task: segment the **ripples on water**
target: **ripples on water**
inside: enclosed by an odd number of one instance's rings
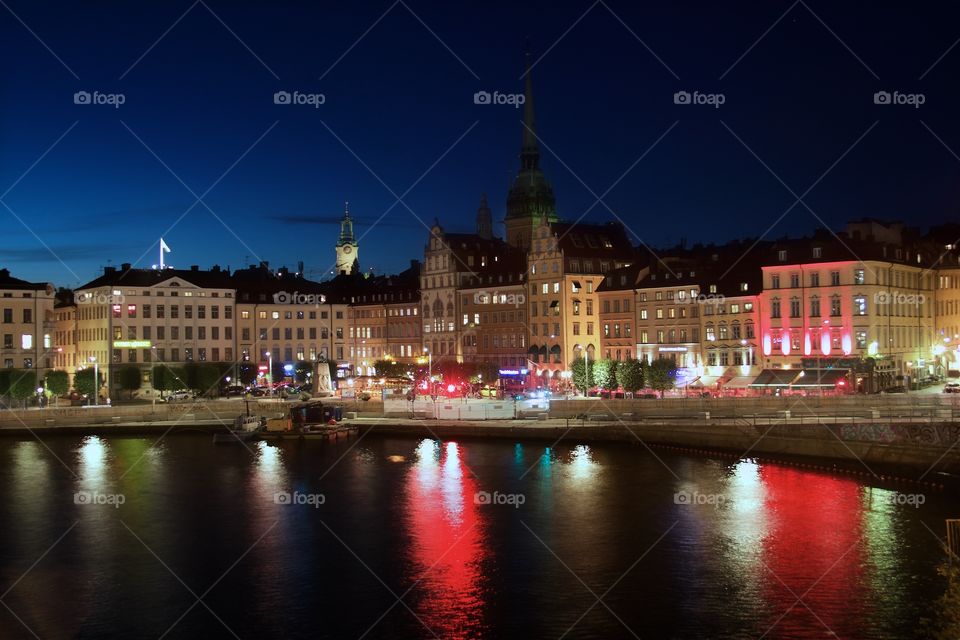
[[[313,637],[576,638],[654,637],[901,638],[913,636],[927,605],[943,588],[934,571],[942,556],[935,537],[951,513],[949,496],[928,493],[917,508],[887,488],[871,487],[853,479],[775,465],[650,454],[641,448],[478,441],[454,442],[369,437],[336,444],[287,442],[215,448],[206,436],[171,436],[156,445],[150,438],[49,437],[39,441],[0,440],[0,589],[0,638],[120,638]]]

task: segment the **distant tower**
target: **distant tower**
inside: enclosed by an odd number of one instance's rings
[[[476,221],[476,231],[477,235],[484,239],[488,240],[492,238],[492,213],[488,205],[486,194],[482,194],[480,206],[477,212]]]
[[[539,146],[536,134],[530,55],[528,52],[526,60],[524,118],[520,159],[520,169],[508,193],[506,212],[506,241],[513,246],[526,249],[530,246],[533,229],[545,219],[550,222],[557,222],[556,205],[551,184],[544,175],[539,166],[540,158]]]
[[[345,209],[344,216],[341,222],[341,229],[339,239],[336,245],[336,274],[350,274],[359,266],[358,255],[358,245],[354,235],[353,227],[353,223],[349,213],[348,203],[345,203]]]

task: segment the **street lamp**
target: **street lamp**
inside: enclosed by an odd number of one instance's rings
[[[264,354],[268,359],[268,384],[270,388],[269,394],[272,398],[273,394],[273,387],[272,364],[272,352],[268,351],[264,352]]]
[[[94,405],[97,406],[98,404],[99,387],[98,366],[97,360],[95,356],[90,356],[89,361],[93,363],[94,369]]]

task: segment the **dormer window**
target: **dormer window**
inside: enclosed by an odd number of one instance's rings
[[[778,260],[781,262],[785,262],[787,259],[787,252],[788,251],[780,249],[782,250],[778,250]]]
[[[744,292],[748,291],[749,286],[747,282],[741,282],[740,285],[740,292]]]

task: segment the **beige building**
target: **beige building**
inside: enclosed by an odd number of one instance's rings
[[[568,371],[573,361],[583,357],[584,350],[594,360],[600,347],[599,302],[597,291],[606,273],[631,263],[635,256],[622,226],[613,223],[601,225],[541,222],[535,231],[527,258],[528,272],[527,314],[530,331],[528,353],[528,363],[531,375],[537,377],[536,386],[555,386],[564,371]]]
[[[119,366],[134,365],[141,369],[144,386],[149,387],[151,370],[154,364],[182,365],[187,362],[208,362],[228,366],[235,358],[234,320],[235,300],[228,273],[216,267],[204,272],[195,266],[188,270],[166,269],[134,269],[127,263],[118,268],[106,267],[102,276],[78,288],[75,292],[76,322],[75,369],[97,365],[104,377],[108,396],[116,396],[115,374]]]
[[[904,377],[917,378],[933,373],[935,366],[933,348],[935,340],[934,297],[937,273],[923,267],[935,256],[924,256],[921,251],[904,243],[897,237],[881,241],[875,235],[855,234],[848,230],[842,243],[831,237],[823,236],[791,242],[775,243],[763,269],[763,292],[761,296],[761,348],[766,366],[773,368],[830,368],[856,371],[860,380],[850,382],[869,391],[903,383]]]
[[[40,378],[54,366],[55,358],[54,334],[56,327],[54,309],[54,286],[48,283],[32,283],[12,277],[7,269],[0,269],[0,322],[2,326],[0,348],[0,356],[4,368],[36,369]]]
[[[337,301],[331,283],[313,282],[284,268],[273,271],[266,263],[235,272],[231,280],[237,291],[237,343],[239,361],[254,362],[264,373],[273,363],[275,376],[288,375],[293,365],[301,361],[331,360],[337,362],[338,377],[347,377],[351,367],[347,349],[349,342],[346,331],[350,323],[347,302]]]

